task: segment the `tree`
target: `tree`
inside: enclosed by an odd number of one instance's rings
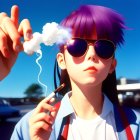
[[[36,98],[40,97],[43,93],[43,88],[38,84],[34,83],[32,84],[25,90],[24,94],[28,97],[36,97]]]

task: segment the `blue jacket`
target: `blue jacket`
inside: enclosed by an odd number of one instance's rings
[[[111,104],[114,111],[113,112],[116,124],[117,131],[119,139],[120,140],[128,140],[126,133],[126,127],[129,132],[128,133],[128,134],[130,133],[129,128],[131,129],[134,137],[134,140],[140,140],[140,113],[137,112],[131,109],[125,108],[124,109],[119,111],[119,109],[118,107],[114,105],[108,100],[110,103],[107,104],[107,106],[109,105],[110,106]],[[53,126],[53,130],[50,137],[50,140],[59,140],[60,133],[64,119],[65,118],[70,115],[70,114],[74,112],[74,111],[71,105],[68,94],[70,93],[67,93],[63,98],[61,102],[61,106],[60,107],[57,115]],[[29,126],[28,124],[29,118],[31,115],[33,111],[32,111],[28,113],[16,124],[14,131],[12,135],[11,140],[30,140],[29,135]],[[122,115],[125,111],[125,115],[126,114],[124,118],[123,116],[123,120],[119,114],[120,111]],[[123,121],[125,122],[127,123],[123,123]],[[129,123],[130,125],[127,124]],[[129,140],[131,140],[130,138]],[[129,126],[131,127],[128,127]]]

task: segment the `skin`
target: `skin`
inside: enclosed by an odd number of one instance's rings
[[[19,53],[23,51],[23,46],[21,41],[20,40],[22,37],[24,41],[27,41],[31,39],[32,37],[32,29],[30,23],[31,22],[27,19],[23,19],[20,23],[18,23],[19,19],[19,7],[15,5],[11,7],[11,15],[10,17],[5,13],[4,12],[0,13],[0,80],[3,80],[9,73],[15,63]],[[45,100],[42,100],[34,110],[34,111],[29,121],[29,125],[30,139],[33,140],[39,140],[48,139],[50,135],[52,129],[51,128],[53,122],[55,118],[57,111],[54,107],[50,105],[50,104],[54,102],[54,99],[49,100],[43,99]],[[44,112],[49,112],[49,114],[48,114]]]
[[[7,17],[9,16],[5,13],[0,13],[0,69],[0,80],[4,79],[9,73],[17,58],[20,51],[21,52],[23,49],[22,44],[20,40],[22,36],[25,41],[30,40],[32,31],[29,20],[27,19],[23,19],[20,24],[18,23],[19,17],[19,10],[18,6],[13,6],[11,9],[11,17]]]
[[[87,119],[93,119],[101,113],[103,102],[103,98],[101,90],[102,83],[109,73],[113,72],[116,66],[116,60],[113,58],[108,60],[104,60],[98,57],[95,52],[94,48],[94,44],[90,44],[89,48],[87,52],[83,57],[77,58],[72,57],[68,52],[65,45],[64,54],[60,53],[57,54],[57,60],[59,65],[61,69],[67,69],[68,73],[70,77],[72,88],[72,93],[70,97],[70,100],[74,108],[77,115],[82,118]],[[20,39],[22,38],[26,41],[32,39],[32,29],[30,23],[28,19],[24,19],[18,24],[19,16],[19,10],[18,6],[13,6],[11,9],[11,17],[8,17],[6,13],[0,13],[0,71],[0,80],[4,79],[9,73],[14,64],[15,63],[19,53],[24,50]],[[34,110],[32,115],[29,120],[29,131],[31,140],[40,140],[49,139],[52,129],[52,125],[55,119],[58,110],[50,104],[54,103],[54,99],[48,100],[46,98],[40,102]],[[90,66],[96,67],[96,70],[90,69],[92,70],[86,70]],[[96,33],[95,33],[92,39],[97,40]]]
[[[30,139],[33,140],[42,140],[49,139],[52,129],[52,125],[54,122],[56,115],[58,111],[55,107],[51,106],[50,104],[54,102],[55,99],[53,97],[51,100],[47,100],[45,97],[44,101],[43,99],[34,110],[34,111],[31,117],[30,118],[29,123],[29,127]],[[50,113],[45,113],[48,112]]]
[[[102,110],[103,100],[102,91],[102,83],[107,76],[108,74],[113,72],[116,66],[116,59],[112,58],[108,60],[105,60],[98,57],[95,52],[94,48],[94,44],[90,44],[87,53],[83,56],[78,58],[74,57],[73,57],[68,53],[67,49],[65,49],[64,54],[60,53],[57,55],[59,66],[63,69],[67,69],[68,73],[69,74],[72,88],[72,95],[70,96],[70,100],[75,110],[76,114],[80,117],[84,119],[90,119],[94,118],[100,114]],[[97,69],[93,69],[87,70],[87,68],[91,66],[93,66]],[[93,40],[95,39],[97,38],[93,38]]]

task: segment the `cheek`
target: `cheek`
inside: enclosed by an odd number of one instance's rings
[[[66,66],[68,70],[70,69],[74,69],[79,67],[79,66],[83,61],[83,57],[81,61],[81,58],[75,58],[69,54],[67,50],[66,49],[64,53]]]
[[[71,56],[69,57],[65,57],[66,67],[66,68],[69,74],[70,73],[74,73],[72,74],[76,73],[77,69],[78,71],[78,65],[74,62],[72,57]]]
[[[65,52],[65,58],[66,68],[70,77],[73,79],[74,78],[76,78],[80,76],[82,71],[82,66],[81,68],[82,63],[78,62],[82,60],[78,59],[74,59],[68,52]]]
[[[110,71],[111,63],[109,62],[102,63],[101,61],[101,64],[99,68],[99,72],[101,77],[104,79],[107,77]]]

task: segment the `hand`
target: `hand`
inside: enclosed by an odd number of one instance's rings
[[[23,50],[23,46],[20,40],[23,36],[24,41],[30,40],[32,37],[32,31],[29,20],[27,19],[23,19],[18,25],[19,15],[19,10],[18,6],[12,6],[11,11],[11,17],[8,17],[6,13],[2,12],[1,14],[0,12],[0,80],[1,80],[7,76],[15,62],[19,53],[19,52]]]
[[[54,102],[54,98],[53,98],[49,101],[46,97],[45,99],[41,101],[35,109],[30,119],[29,120],[29,127],[30,139],[33,140],[48,140],[50,136],[52,129],[52,125],[54,122],[58,109],[57,109],[51,105],[49,104],[53,102]]]

